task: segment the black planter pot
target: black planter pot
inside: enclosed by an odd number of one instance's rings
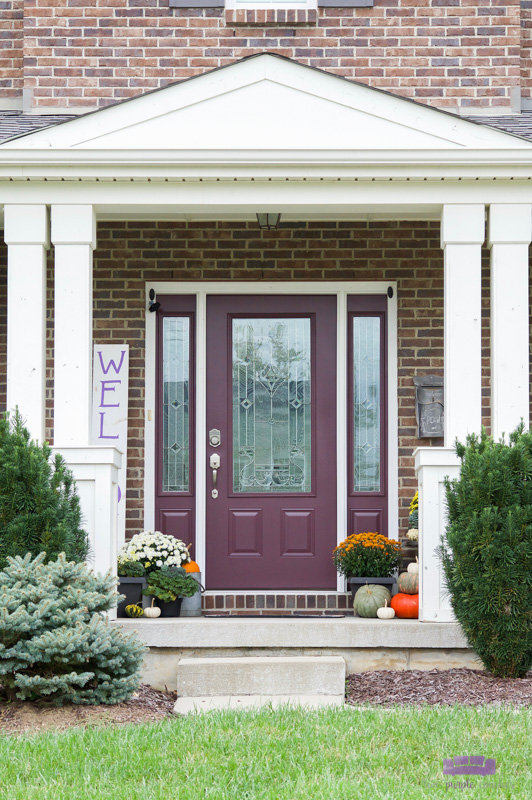
[[[356,591],[362,586],[366,584],[371,584],[382,585],[388,587],[391,593],[393,585],[397,581],[396,577],[393,576],[389,577],[350,577],[347,582],[352,594],[352,599],[354,602]]]
[[[119,577],[118,588],[118,593],[126,596],[125,600],[118,604],[117,609],[117,616],[122,618],[126,617],[125,610],[126,606],[132,604],[142,604],[143,596],[142,591],[146,586],[146,581],[145,577]]]
[[[164,602],[156,598],[156,604],[161,610],[161,617],[180,617],[181,606],[183,598],[179,597],[174,601],[168,602]]]

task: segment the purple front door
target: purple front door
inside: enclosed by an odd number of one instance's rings
[[[337,493],[336,484],[336,298],[329,296],[212,296],[207,298],[207,470],[206,559],[208,589],[336,589],[336,574],[330,557],[336,542]]]
[[[157,295],[161,306],[157,316],[157,367],[155,528],[194,544],[190,553],[195,554],[197,489],[195,479],[195,455],[198,436],[195,423],[195,378],[198,368],[206,369],[206,460],[197,468],[206,470],[206,584],[208,589],[336,589],[336,575],[330,555],[337,542],[336,410],[337,306],[336,296],[207,296],[206,362],[198,366],[195,344],[196,298],[191,295]],[[386,296],[350,295],[347,299],[347,361],[345,365],[347,384],[347,458],[341,482],[346,488],[347,524],[338,537],[370,530],[388,534]]]

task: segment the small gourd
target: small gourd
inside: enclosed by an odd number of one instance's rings
[[[151,606],[145,609],[144,610],[144,616],[148,618],[158,618],[161,614],[161,609],[155,606],[155,597],[152,600]]]
[[[128,617],[133,618],[137,618],[143,616],[144,612],[142,608],[137,604],[130,604],[125,607],[125,613]]]
[[[194,561],[191,560],[183,565],[183,567],[187,573],[199,573],[200,571],[199,565]]]
[[[410,573],[415,573],[413,574],[419,573],[419,566],[418,557],[416,556],[415,562],[409,564],[407,568],[407,572]]]
[[[418,594],[419,590],[419,573],[409,572],[404,572],[399,575],[398,584],[398,589],[400,593],[411,594],[411,595]]]
[[[377,610],[377,617],[380,619],[391,619],[395,617],[395,613],[394,609],[387,605],[389,601],[385,600],[385,605]]]

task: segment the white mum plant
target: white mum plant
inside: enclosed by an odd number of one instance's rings
[[[124,562],[140,562],[146,571],[157,569],[164,565],[173,566],[180,566],[190,560],[189,552],[184,542],[172,536],[166,535],[158,531],[145,531],[134,536],[130,541],[125,543],[119,552],[118,561],[119,566]]]

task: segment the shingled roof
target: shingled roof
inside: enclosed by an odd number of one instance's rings
[[[62,114],[54,115],[28,115],[18,111],[5,111],[0,113],[0,143],[9,139],[26,134],[73,119],[75,115]],[[479,117],[472,115],[465,117],[471,121],[525,138],[532,141],[532,110],[516,115],[488,116]]]
[[[73,115],[64,114],[62,115],[28,115],[18,111],[4,111],[0,113],[0,142],[25,134],[31,133],[44,128],[56,125],[73,118]]]

